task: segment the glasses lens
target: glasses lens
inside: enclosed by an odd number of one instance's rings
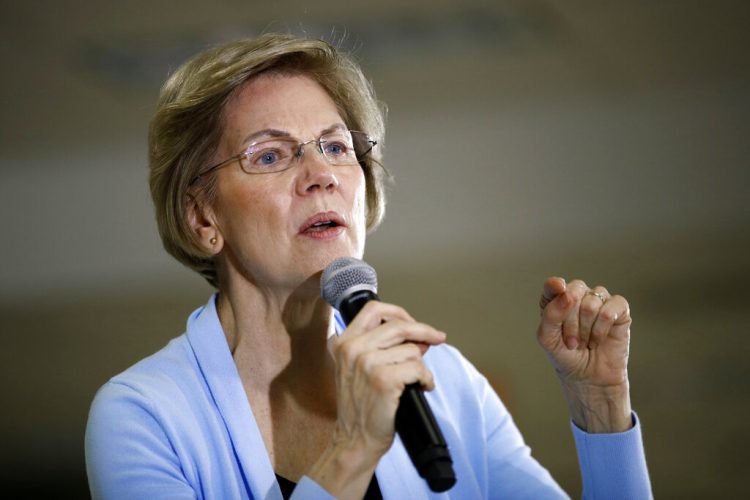
[[[353,165],[357,163],[357,157],[350,133],[347,131],[338,131],[322,136],[319,141],[320,149],[331,164],[336,165]]]
[[[263,141],[250,146],[245,153],[240,159],[240,163],[243,170],[248,173],[270,173],[282,171],[288,168],[299,147],[298,143],[294,140],[288,139],[271,139],[273,140]]]
[[[304,146],[294,139],[290,138],[278,138],[259,142],[250,146],[239,158],[242,170],[249,174],[279,172],[289,168],[294,158],[302,155]],[[321,136],[318,141],[310,141],[305,144],[318,142],[319,150],[331,165],[357,165],[372,149],[376,142],[372,140],[364,132],[346,131],[337,131]]]

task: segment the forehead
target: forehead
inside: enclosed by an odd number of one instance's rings
[[[292,75],[272,73],[257,76],[240,86],[224,108],[222,141],[236,147],[249,135],[260,130],[269,129],[282,130],[294,136],[304,137],[317,135],[323,130],[343,121],[336,105],[331,97],[321,85],[309,76],[298,74]]]

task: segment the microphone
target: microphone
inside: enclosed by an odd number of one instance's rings
[[[439,492],[448,490],[455,484],[456,480],[451,457],[444,438],[419,384],[415,383],[406,386],[399,403],[395,418],[395,427],[412,461],[420,474],[427,482],[432,491]],[[375,270],[363,261],[349,257],[342,257],[331,262],[324,271],[321,277],[321,296],[332,306],[339,311],[345,324],[349,324],[366,303],[371,300],[380,300],[377,294],[377,276]]]

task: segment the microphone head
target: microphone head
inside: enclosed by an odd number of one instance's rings
[[[369,290],[377,294],[377,276],[375,270],[369,265],[363,261],[352,257],[341,257],[331,262],[324,271],[321,277],[321,295],[333,308],[338,309],[343,299],[355,292],[361,290]]]

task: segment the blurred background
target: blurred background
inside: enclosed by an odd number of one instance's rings
[[[186,316],[208,299],[210,287],[166,255],[157,236],[147,185],[146,130],[161,83],[182,60],[211,44],[270,31],[302,33],[340,43],[360,61],[389,110],[385,160],[395,179],[385,223],[368,241],[367,259],[379,270],[382,296],[449,333],[449,338],[496,384],[536,456],[574,498],[580,496],[580,478],[565,406],[555,376],[534,340],[541,283],[549,274],[582,279],[628,297],[634,316],[631,361],[632,399],[642,421],[654,492],[660,498],[740,497],[748,495],[750,383],[750,210],[749,206],[750,9],[744,1],[629,1],[480,0],[412,2],[192,1],[128,1],[0,1],[1,44],[0,117],[0,390],[0,481],[9,497],[87,498],[82,439],[90,402],[99,385],[183,332]]]

